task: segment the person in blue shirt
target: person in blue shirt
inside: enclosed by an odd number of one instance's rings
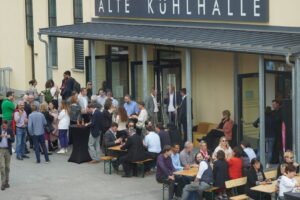
[[[138,104],[135,101],[131,100],[131,99],[130,95],[125,95],[124,99],[125,103],[124,102],[124,107],[126,111],[128,116],[137,115],[139,112]]]
[[[178,144],[173,144],[172,147],[172,153],[171,157],[173,166],[174,167],[176,171],[181,171],[185,169],[189,169],[189,167],[184,167],[181,165],[179,153],[180,151],[180,145]]]

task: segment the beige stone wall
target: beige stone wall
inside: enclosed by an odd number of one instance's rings
[[[24,1],[12,0],[2,0],[0,8],[0,22],[1,26],[0,33],[0,68],[8,67],[12,67],[11,79],[10,84],[11,88],[16,88],[20,90],[25,90],[28,86],[28,82],[31,78],[31,57],[30,48],[27,44],[26,36],[25,17],[25,5]]]

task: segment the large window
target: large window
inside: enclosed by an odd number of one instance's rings
[[[48,11],[49,27],[52,27],[57,26],[56,4],[56,0],[48,0]],[[52,66],[57,66],[58,62],[57,63],[58,58],[57,60],[58,55],[57,50],[57,38],[55,37],[49,37],[49,44],[51,57],[50,64]]]
[[[83,70],[84,68],[84,47],[83,40],[75,39],[74,42],[74,46],[75,68]],[[83,21],[82,4],[82,0],[73,0],[74,8],[74,24],[82,23]]]
[[[33,30],[33,13],[32,4],[32,0],[27,0],[25,1],[26,21],[26,35],[28,44],[33,45],[34,41]]]

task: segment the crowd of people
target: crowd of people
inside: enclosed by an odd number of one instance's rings
[[[202,200],[203,192],[213,186],[218,187],[216,199],[227,199],[231,192],[226,190],[225,181],[247,176],[246,194],[256,200],[260,194],[249,189],[254,186],[268,184],[269,180],[265,178],[262,165],[248,142],[244,141],[238,146],[232,146],[232,131],[234,123],[231,119],[229,110],[222,111],[223,116],[219,125],[208,133],[206,137],[199,139],[201,149],[195,150],[192,142],[187,141],[186,94],[185,87],[177,93],[172,85],[167,86],[168,92],[162,103],[166,105],[169,122],[166,127],[157,119],[160,106],[155,88],[151,90],[149,95],[144,102],[136,102],[128,95],[124,95],[124,105],[113,97],[112,91],[104,83],[102,88],[98,90],[98,95],[92,93],[92,83],[88,82],[86,87],[82,87],[71,75],[71,71],[66,71],[60,88],[52,80],[48,80],[45,85],[45,89],[42,93],[45,100],[41,101],[41,94],[36,90],[37,80],[29,81],[30,87],[21,101],[15,101],[13,92],[9,91],[1,106],[2,110],[2,121],[0,143],[0,165],[2,181],[1,189],[4,190],[9,187],[9,166],[12,153],[12,144],[16,137],[16,146],[15,151],[17,160],[29,159],[29,149],[33,147],[37,163],[41,163],[40,153],[44,155],[46,164],[50,162],[49,155],[55,152],[59,154],[66,154],[72,142],[72,138],[69,132],[70,125],[83,125],[90,128],[90,134],[88,144],[88,151],[92,160],[88,163],[93,164],[100,162],[100,153],[116,157],[112,164],[117,171],[121,164],[124,172],[123,177],[130,177],[138,173],[137,166],[132,162],[145,160],[151,157],[151,161],[145,164],[146,173],[156,172],[156,181],[169,185],[169,200],[179,196],[183,200],[189,199],[189,195],[196,192],[199,198]],[[278,166],[278,180],[279,197],[283,199],[283,193],[299,186],[293,178],[299,171],[299,165],[293,161],[293,152],[287,151],[284,155],[284,162]],[[198,167],[198,172],[196,178],[175,175],[174,172],[185,170]],[[120,146],[121,151],[114,151],[109,148],[115,146]],[[269,195],[263,198],[270,199]],[[29,140],[29,148],[26,145]]]

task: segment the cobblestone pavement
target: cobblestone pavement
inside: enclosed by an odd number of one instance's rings
[[[35,164],[35,157],[32,150],[31,151],[30,158],[23,161],[16,160],[14,153],[11,163],[10,184],[12,186],[4,191],[0,191],[0,199],[7,200],[97,200],[151,200],[162,199],[161,185],[157,184],[154,175],[149,175],[144,178],[139,178],[135,177],[129,178],[123,178],[119,175],[115,174],[109,175],[104,174],[103,169],[103,163],[91,165],[91,164],[78,164],[66,162],[70,155],[61,155],[55,154],[50,156],[51,161],[48,165],[44,162],[42,156],[42,164]]]

